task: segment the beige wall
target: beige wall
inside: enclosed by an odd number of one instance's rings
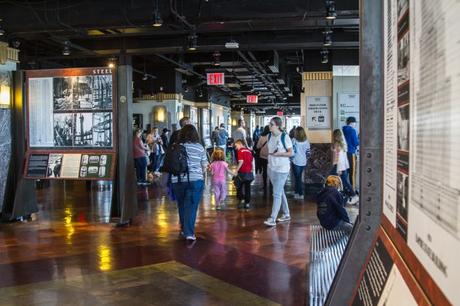
[[[332,99],[332,72],[304,72],[302,76],[302,82],[304,90],[304,93],[301,94],[301,114],[302,126],[306,129],[308,138],[311,143],[330,143],[332,134],[332,128],[327,130],[308,130],[306,126],[306,117],[307,113],[306,98],[309,96],[328,96]],[[333,110],[331,105],[330,120],[332,124],[332,119]]]

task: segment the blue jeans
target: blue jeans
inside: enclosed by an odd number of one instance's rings
[[[289,216],[290,214],[287,200],[284,189],[289,173],[290,172],[283,173],[275,172],[268,168],[268,175],[271,182],[273,186],[273,202],[271,218],[276,221],[280,209],[282,209],[284,215]]]
[[[349,178],[348,170],[343,170],[340,176],[340,178],[341,178],[344,190],[347,196],[352,197],[356,195],[355,190],[354,192],[353,188],[350,183]],[[334,166],[331,172],[331,175],[338,175],[337,170],[337,165],[334,165]]]
[[[300,166],[293,164],[292,163],[293,174],[294,172],[295,184],[295,193],[301,195],[302,197],[304,186],[302,180],[302,176],[305,166]]]
[[[137,182],[145,182],[146,180],[147,162],[146,157],[139,157],[141,158],[136,158],[134,159],[135,163],[135,167],[136,171]]]
[[[177,183],[173,183],[173,189],[176,199],[178,207],[181,228],[185,236],[190,236],[194,235],[195,229],[195,224],[198,208],[201,200],[204,187],[204,180],[199,180],[197,181],[183,182]]]

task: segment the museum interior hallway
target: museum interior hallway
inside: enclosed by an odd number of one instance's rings
[[[316,224],[315,204],[309,201],[299,202],[288,195],[291,208],[292,221],[269,229],[261,223],[269,214],[271,207],[271,197],[264,193],[257,180],[253,186],[253,209],[242,211],[236,209],[235,191],[230,182],[226,211],[216,211],[209,185],[205,191],[197,222],[197,241],[191,244],[178,238],[179,229],[175,203],[168,199],[164,189],[155,184],[148,188],[138,188],[140,212],[131,227],[117,229],[113,223],[108,223],[111,191],[88,185],[83,182],[65,182],[51,181],[37,189],[40,211],[31,222],[0,224],[0,240],[5,241],[0,247],[0,305],[127,305],[262,305],[280,304],[287,305],[305,305],[307,299],[310,228],[310,224]]]

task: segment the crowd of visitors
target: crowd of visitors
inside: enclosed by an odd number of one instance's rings
[[[253,174],[262,176],[263,189],[272,191],[272,211],[263,224],[272,227],[281,222],[291,221],[288,201],[285,191],[286,182],[290,176],[293,183],[295,200],[303,200],[305,196],[304,176],[309,164],[310,154],[310,144],[303,126],[294,127],[287,133],[284,128],[282,119],[278,117],[272,118],[267,126],[263,127],[256,126],[252,134],[248,133],[244,119],[238,119],[238,127],[232,134],[231,139],[223,123],[212,131],[211,140],[214,149],[209,157],[201,141],[196,127],[192,125],[189,118],[185,117],[179,121],[180,127],[169,136],[170,129],[164,128],[161,135],[156,127],[143,133],[141,129],[134,132],[133,147],[137,181],[139,186],[149,186],[148,173],[154,176],[165,175],[170,193],[177,203],[180,220],[181,236],[190,241],[195,240],[195,222],[205,183],[206,172],[210,173],[217,211],[224,209],[227,195],[227,175],[231,175],[236,189],[239,209],[251,209],[251,185],[255,178]],[[351,116],[342,130],[334,130],[331,148],[333,164],[330,175],[325,181],[325,187],[317,196],[317,215],[324,228],[331,229],[339,229],[350,232],[351,224],[343,206],[357,204],[359,200],[355,187],[356,152],[359,145],[358,135],[355,128],[356,119]]]

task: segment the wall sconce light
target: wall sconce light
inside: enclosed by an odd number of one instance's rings
[[[154,120],[155,118],[155,122],[165,122],[166,116],[166,111],[164,107],[158,107],[157,109],[156,107],[155,114],[154,112],[155,115]]]
[[[236,126],[237,124],[237,123],[236,119],[232,119],[232,126]]]
[[[10,108],[11,101],[11,97],[10,92],[11,90],[9,86],[7,85],[0,85],[0,108]]]

